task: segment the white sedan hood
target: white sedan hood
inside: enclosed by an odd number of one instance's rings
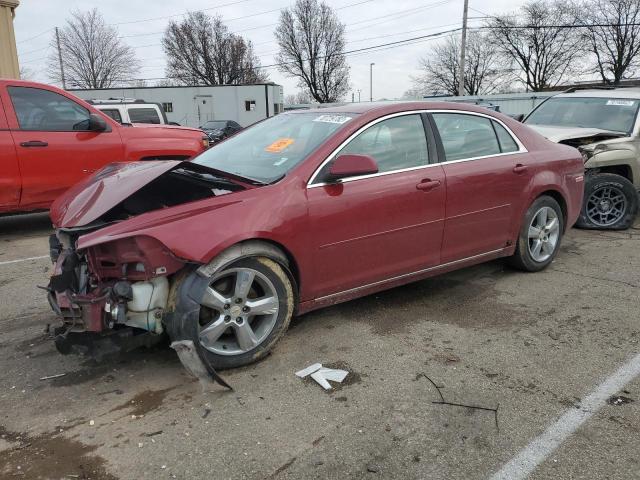
[[[567,140],[598,136],[601,135],[611,137],[624,136],[622,134],[608,130],[594,128],[576,127],[551,126],[533,125],[525,124],[530,128],[547,138],[547,139],[556,143]]]

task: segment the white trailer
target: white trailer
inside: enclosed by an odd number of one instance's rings
[[[68,91],[85,100],[96,99],[105,100],[115,98],[140,99],[150,103],[157,103],[161,105],[169,121],[192,127],[198,127],[209,120],[233,120],[246,127],[260,120],[283,112],[283,86],[272,83],[246,85],[148,87],[133,87],[98,89],[73,89]]]

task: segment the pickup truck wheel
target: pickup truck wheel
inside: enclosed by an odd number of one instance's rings
[[[202,351],[214,368],[220,369],[233,368],[249,364],[266,356],[288,328],[294,308],[294,296],[291,282],[282,267],[272,260],[264,257],[250,257],[238,261],[214,274],[211,278],[200,305],[199,321],[187,326],[188,336],[202,347]]]
[[[638,208],[638,194],[633,184],[627,179],[619,175],[606,173],[591,175],[586,175],[584,199],[580,214],[576,225],[581,228],[623,230],[629,228],[632,224]]]
[[[564,230],[564,218],[561,208],[555,199],[548,196],[541,196],[534,201],[526,212],[520,232],[515,253],[509,260],[512,266],[524,271],[534,272],[542,270],[552,262],[558,252]]]

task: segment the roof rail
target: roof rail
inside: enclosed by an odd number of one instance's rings
[[[132,98],[118,97],[111,97],[108,99],[91,99],[87,100],[88,103],[97,105],[100,104],[120,104],[143,103],[147,103],[145,100]]]
[[[572,93],[577,91],[586,90],[613,90],[617,88],[631,88],[631,86],[625,86],[603,85],[597,85],[595,86],[574,86],[560,92],[561,93]]]

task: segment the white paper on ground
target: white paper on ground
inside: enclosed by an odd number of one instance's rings
[[[344,370],[336,369],[322,368],[318,371],[328,380],[340,383],[345,379],[349,372]]]
[[[322,368],[322,364],[318,363],[315,363],[306,368],[299,371],[295,373],[295,375],[301,378],[303,378],[313,373]]]
[[[311,374],[311,378],[313,379],[319,384],[326,390],[328,390],[332,388],[328,381],[325,378],[323,372],[322,374],[322,370],[319,370]]]

